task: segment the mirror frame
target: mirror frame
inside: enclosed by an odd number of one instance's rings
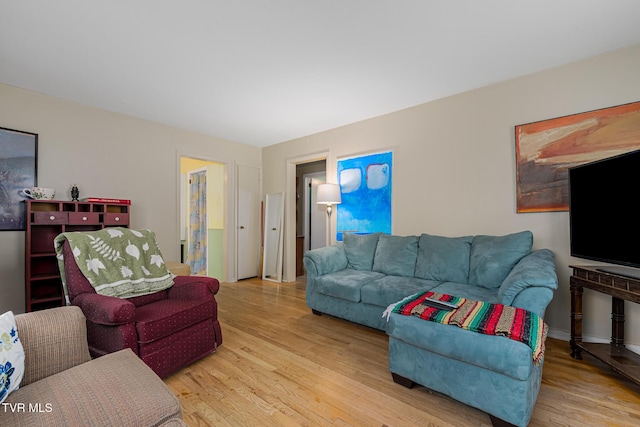
[[[285,192],[266,194],[264,228],[263,256],[262,275],[262,279],[272,281],[281,282],[282,280],[284,237],[284,222]]]

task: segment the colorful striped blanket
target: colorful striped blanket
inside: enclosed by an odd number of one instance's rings
[[[502,336],[525,343],[532,349],[534,362],[537,366],[544,356],[545,344],[548,328],[545,322],[536,314],[520,308],[509,306],[478,301],[432,292],[427,292],[410,296],[399,302],[391,305],[385,312],[386,317],[391,313],[416,316],[426,320],[456,326],[468,330],[484,334]],[[426,297],[455,304],[459,307],[449,311],[432,307],[425,303]]]

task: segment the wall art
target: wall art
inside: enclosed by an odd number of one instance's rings
[[[389,151],[339,159],[337,163],[338,184],[340,184],[342,203],[337,206],[337,223],[336,240],[341,241],[343,232],[349,232],[364,234],[376,232],[391,233],[391,217],[393,153]]]
[[[25,205],[22,201],[26,198],[21,194],[23,189],[37,186],[37,148],[38,138],[37,134],[10,129],[0,128],[0,230],[25,230]]]
[[[516,126],[515,130],[517,181],[517,213],[568,210],[568,169],[574,166],[628,152],[640,148],[640,102],[627,104]]]

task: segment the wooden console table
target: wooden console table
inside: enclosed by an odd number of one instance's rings
[[[571,335],[570,344],[572,357],[576,359],[582,359],[581,353],[583,350],[610,366],[616,371],[636,383],[640,384],[640,355],[626,349],[624,345],[624,300],[640,304],[640,280],[600,271],[595,266],[571,266],[573,274],[570,278],[571,306]],[[583,288],[591,289],[612,296],[612,335],[610,344],[600,343],[583,343],[582,338],[582,300]]]

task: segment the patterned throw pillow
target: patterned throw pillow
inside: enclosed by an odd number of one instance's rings
[[[25,357],[23,347],[19,339],[13,312],[10,311],[0,315],[0,403],[2,403],[10,393],[18,388],[24,374],[24,361]]]

